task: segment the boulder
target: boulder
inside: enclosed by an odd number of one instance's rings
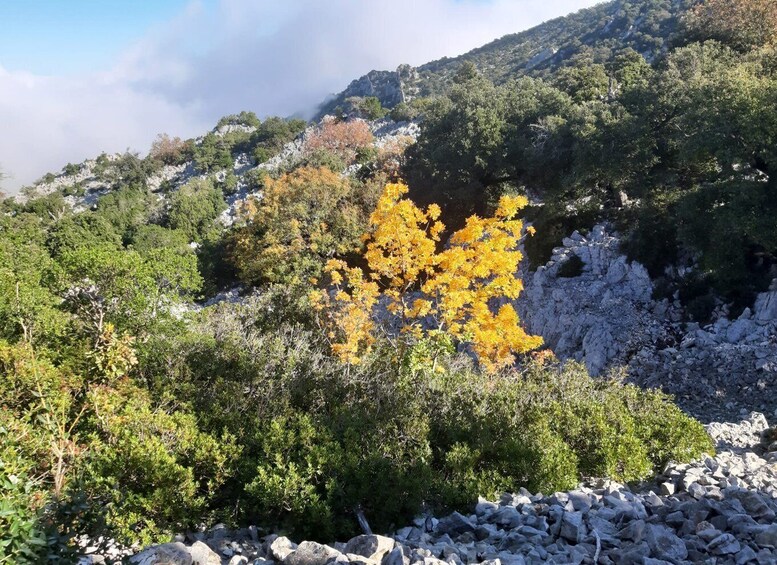
[[[664,559],[672,562],[684,560],[688,557],[688,551],[684,541],[675,534],[673,530],[663,525],[649,524],[646,531],[646,541],[652,553],[660,559]]]
[[[193,560],[192,556],[183,543],[177,542],[158,545],[151,547],[135,555],[129,559],[129,563],[133,565],[193,565]]]
[[[284,561],[297,547],[297,545],[287,538],[282,536],[281,537],[277,537],[270,542],[267,553],[277,561]]]
[[[292,552],[284,559],[284,565],[325,565],[331,561],[338,560],[347,561],[347,558],[340,552],[328,546],[314,542],[308,541],[304,541]]]
[[[352,539],[346,544],[344,553],[349,554],[355,554],[377,561],[381,561],[385,555],[393,550],[395,543],[392,538],[376,535],[361,535]]]
[[[196,541],[189,549],[192,559],[192,565],[221,565],[221,557],[206,544],[200,541]]]
[[[440,520],[437,526],[437,531],[442,534],[447,534],[453,536],[457,536],[466,532],[471,532],[475,530],[475,527],[468,518],[457,512],[454,513]]]
[[[582,512],[566,512],[563,516],[561,522],[560,536],[565,539],[573,543],[580,543],[587,533],[587,529],[584,523]]]

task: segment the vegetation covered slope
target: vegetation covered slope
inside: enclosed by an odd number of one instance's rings
[[[442,204],[453,223],[473,212],[486,213],[504,192],[518,191],[532,195],[537,206],[528,213],[540,235],[526,244],[534,265],[542,264],[563,236],[601,220],[613,222],[630,236],[625,246],[630,255],[646,265],[668,295],[678,290],[698,321],[705,321],[714,303],[713,291],[742,308],[751,305],[756,292],[765,291],[776,274],[777,226],[775,211],[774,143],[777,120],[773,5],[743,1],[733,14],[728,4],[712,2],[701,6],[684,17],[685,32],[676,38],[677,45],[651,64],[631,49],[620,50],[606,64],[580,60],[543,78],[524,77],[496,85],[472,66],[462,65],[448,94],[427,104],[418,142],[411,150],[404,173],[411,186],[411,196],[420,202],[433,201]],[[677,265],[698,267],[687,277],[676,277]]]
[[[464,63],[472,63],[484,77],[497,84],[524,76],[547,77],[561,68],[582,61],[605,63],[612,61],[616,53],[625,49],[632,49],[651,62],[668,50],[683,30],[683,19],[689,8],[698,3],[697,0],[614,0],[555,19],[520,33],[510,34],[458,57],[447,57],[413,68],[402,66],[395,72],[375,71],[355,81],[343,92],[326,101],[320,109],[319,116],[345,106],[347,98],[354,96],[376,95],[387,108],[412,98],[443,95],[451,88],[455,74]]]
[[[604,216],[630,229],[632,251],[660,272],[671,253],[689,249],[716,287],[726,292],[727,276],[768,275],[775,249],[774,183],[775,75],[773,35],[751,28],[755,18],[726,18],[725,3],[710,0],[675,46],[651,62],[627,48],[605,63],[582,59],[548,75],[495,84],[470,65],[458,65],[449,94],[415,106],[422,118],[418,143],[377,144],[363,120],[332,120],[313,126],[277,118],[260,121],[251,112],[226,117],[214,131],[197,140],[160,139],[146,159],[130,154],[67,167],[70,180],[4,203],[0,225],[0,373],[0,560],[15,562],[68,561],[75,534],[110,535],[127,542],[169,539],[170,533],[205,523],[254,524],[327,540],[355,532],[354,507],[360,506],[376,531],[387,529],[415,513],[421,504],[463,507],[480,496],[520,488],[551,490],[573,486],[584,475],[640,480],[671,459],[687,460],[713,448],[703,430],[662,395],[622,385],[618,373],[595,381],[577,364],[560,364],[522,331],[511,308],[492,309],[494,297],[519,294],[517,240],[537,255],[567,228]],[[192,303],[239,282],[247,289],[241,300],[206,307]],[[527,198],[520,191],[543,201],[525,212],[534,220],[534,237],[514,217]],[[771,7],[756,0],[739,0],[743,8],[769,17]],[[242,201],[235,223],[224,222],[223,210]],[[398,175],[405,175],[413,201],[406,199]],[[369,100],[358,111],[371,114],[380,109]]]

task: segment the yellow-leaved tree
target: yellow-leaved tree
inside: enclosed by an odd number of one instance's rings
[[[541,337],[528,335],[521,327],[518,315],[508,300],[517,298],[524,287],[516,274],[522,255],[517,246],[524,234],[523,224],[516,215],[528,203],[525,197],[503,195],[493,216],[488,218],[469,217],[463,228],[452,235],[446,247],[439,252],[440,235],[446,227],[439,220],[440,208],[433,204],[423,211],[405,196],[409,189],[404,184],[388,184],[369,220],[370,230],[365,236],[367,270],[349,266],[341,260],[330,260],[325,269],[331,278],[333,288],[312,292],[314,307],[325,315],[324,320],[333,350],[345,363],[357,363],[374,343],[377,329],[374,312],[379,303],[400,320],[401,333],[418,337],[443,333],[470,344],[486,371],[494,371],[514,361],[514,355],[535,349],[543,343]]]

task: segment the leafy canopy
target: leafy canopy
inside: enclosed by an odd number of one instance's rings
[[[372,311],[378,302],[384,303],[389,313],[400,318],[403,333],[419,337],[430,332],[445,332],[458,339],[470,342],[484,367],[491,372],[514,361],[514,353],[524,353],[541,345],[543,339],[524,333],[512,304],[505,303],[494,313],[492,303],[501,299],[516,299],[524,287],[515,274],[523,254],[517,249],[523,234],[523,223],[515,215],[528,203],[525,197],[503,196],[494,215],[490,218],[470,217],[463,228],[452,235],[447,248],[436,251],[445,225],[439,221],[440,208],[433,204],[424,211],[404,197],[409,188],[402,184],[388,184],[370,219],[370,231],[365,235],[367,271],[357,267],[349,268],[343,260],[329,260],[326,269],[334,285],[333,296],[325,290],[312,294],[317,308],[323,310],[329,307],[329,322],[334,351],[344,361],[355,364],[374,342],[375,328]]]
[[[247,201],[242,210],[242,219],[247,224],[232,235],[232,259],[243,281],[254,283],[266,282],[294,284],[306,283],[310,277],[318,277],[327,258],[348,256],[359,250],[360,244],[359,237],[367,223],[363,195],[358,194],[350,180],[326,168],[303,167],[276,179],[267,180],[261,197]]]

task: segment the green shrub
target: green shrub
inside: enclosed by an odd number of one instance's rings
[[[0,462],[0,533],[0,563],[28,564],[32,565],[42,562],[48,552],[47,535],[39,520],[39,513],[35,509],[35,498],[40,495],[39,485],[28,477],[23,470],[24,461],[7,461],[8,447],[5,430],[0,429],[0,439],[5,444]]]
[[[119,188],[100,197],[97,202],[95,215],[107,221],[124,242],[130,241],[135,230],[148,222],[158,204],[154,198],[143,188],[137,185],[132,185]]]
[[[344,171],[347,166],[346,160],[333,151],[325,149],[317,149],[306,154],[300,162],[295,164],[295,168],[305,167],[310,168],[325,168],[337,173]]]
[[[396,122],[407,121],[411,121],[420,118],[428,109],[432,101],[432,98],[415,98],[408,102],[401,102],[394,107],[389,113],[389,117]]]
[[[54,192],[44,196],[40,196],[26,202],[23,207],[24,212],[36,215],[44,222],[49,224],[67,215],[71,208],[65,201],[63,195],[59,192]]]
[[[393,121],[398,122],[410,121],[416,118],[417,114],[409,104],[405,102],[400,102],[389,112],[389,116]]]
[[[259,164],[263,163],[280,152],[284,145],[297,137],[300,133],[304,131],[307,124],[306,120],[294,119],[288,120],[276,117],[270,117],[260,124],[255,132],[251,136],[249,143],[255,163]]]
[[[389,111],[383,107],[379,99],[373,95],[368,97],[355,97],[347,99],[346,101],[352,112],[356,113],[361,117],[368,120],[376,120],[384,117]]]
[[[302,537],[315,536],[322,540],[336,536],[333,511],[328,497],[343,454],[342,448],[326,429],[315,425],[309,416],[294,413],[292,416],[274,419],[260,432],[259,462],[255,470],[255,477],[245,488],[257,520],[269,525],[279,525],[299,533]]]
[[[67,186],[62,189],[63,196],[83,196],[86,192],[85,188],[79,183]]]
[[[379,152],[377,148],[372,146],[369,146],[357,149],[356,163],[360,164],[364,164],[372,162],[376,160]]]
[[[683,414],[666,396],[611,380],[590,379],[583,365],[527,362],[523,369],[489,377],[477,372],[467,357],[453,356],[422,343],[402,353],[383,343],[358,366],[345,367],[321,352],[325,345],[314,332],[281,322],[297,311],[275,291],[275,298],[262,297],[240,306],[223,305],[209,313],[215,326],[206,333],[219,337],[190,360],[202,376],[193,378],[196,412],[208,415],[204,429],[232,429],[243,449],[225,496],[246,500],[246,514],[238,519],[287,530],[299,536],[323,540],[354,535],[359,529],[352,510],[359,505],[375,530],[387,530],[412,518],[424,501],[437,511],[468,509],[478,496],[494,497],[523,488],[545,492],[573,488],[583,477],[604,476],[623,481],[640,481],[671,460],[686,461],[714,449],[702,426]],[[218,415],[217,406],[231,401],[231,413]]]
[[[78,174],[82,169],[84,165],[68,163],[62,170],[65,175],[70,176]]]
[[[267,170],[258,168],[255,168],[248,171],[244,174],[242,179],[246,186],[249,192],[254,192],[264,187],[269,174]]]
[[[95,164],[92,170],[93,175],[98,178],[104,178],[105,175],[110,165],[110,161],[106,153],[102,152],[95,160]]]
[[[216,229],[215,222],[219,215],[226,207],[222,191],[215,187],[212,179],[195,179],[180,188],[170,199],[170,208],[168,214],[168,227],[183,231],[191,241],[202,241],[212,230]]]
[[[88,211],[73,216],[60,221],[50,230],[47,245],[53,256],[57,257],[66,251],[71,251],[76,248],[100,245],[111,245],[118,249],[122,243],[122,237],[116,230],[108,215],[99,214]]]
[[[661,469],[669,459],[684,461],[713,451],[713,445],[702,425],[686,416],[663,394],[622,384],[616,380],[597,380],[589,377],[584,367],[575,363],[542,365],[532,362],[521,373],[490,380],[466,370],[449,371],[447,376],[440,377],[434,389],[437,396],[431,438],[442,471],[436,500],[464,505],[476,496],[495,496],[504,491],[513,492],[520,487],[547,492],[571,488],[583,477],[604,476],[623,481],[638,481]]]
[[[252,151],[252,156],[254,163],[258,165],[266,162],[274,156],[273,151],[265,147],[258,146]]]
[[[260,121],[254,112],[248,111],[242,111],[238,114],[227,115],[221,118],[218,122],[216,127],[218,128],[229,125],[242,125],[242,126],[258,128],[260,125]]]
[[[219,187],[225,196],[227,196],[235,194],[237,190],[238,182],[237,176],[235,175],[233,170],[229,170],[226,174],[223,181],[219,182]]]
[[[160,534],[169,534],[191,527],[207,508],[208,499],[224,480],[227,454],[232,447],[230,437],[215,438],[200,432],[195,417],[181,412],[169,413],[154,407],[139,389],[99,390],[94,393],[95,412],[91,424],[93,428],[85,471],[78,488],[89,491],[91,499],[106,509],[105,518],[108,528],[119,538],[129,542],[136,541],[147,544],[159,539]]]
[[[673,264],[677,260],[679,248],[677,225],[674,212],[674,198],[670,195],[654,194],[630,213],[623,223],[627,235],[621,243],[621,248],[630,260],[636,260],[645,266],[652,277],[656,278],[662,276],[667,265]]]
[[[210,132],[201,140],[200,144],[196,145],[193,150],[193,158],[198,171],[206,174],[218,170],[231,168],[234,161],[232,156],[233,144],[230,136],[226,135],[221,136]]]
[[[149,255],[152,251],[165,248],[177,250],[184,254],[191,253],[191,249],[189,246],[190,240],[186,233],[180,230],[169,229],[153,224],[149,224],[143,226],[136,231],[132,240],[131,247],[140,254],[145,256]]]

